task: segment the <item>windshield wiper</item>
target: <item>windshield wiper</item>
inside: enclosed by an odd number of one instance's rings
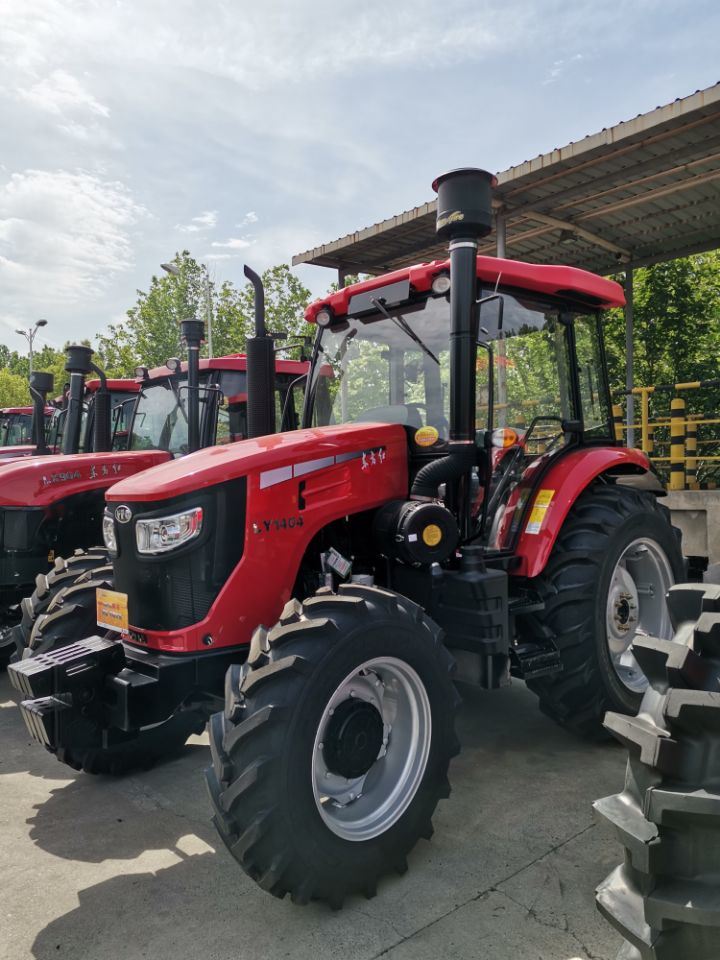
[[[387,310],[382,299],[371,298],[370,302],[378,308],[378,309],[385,317],[393,322],[422,349],[424,353],[428,356],[439,366],[440,362],[433,352],[429,349],[419,336],[414,332],[402,315],[393,316]]]

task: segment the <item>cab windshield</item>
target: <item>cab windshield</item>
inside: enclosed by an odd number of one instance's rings
[[[522,434],[535,422],[543,424],[542,436],[562,438],[561,422],[582,418],[586,438],[608,439],[610,435],[608,393],[603,377],[601,332],[596,312],[573,312],[530,296],[505,291],[479,308],[476,366],[476,429],[510,427]],[[390,318],[378,312],[362,317],[351,317],[322,331],[311,383],[312,423],[318,426],[356,421],[394,422],[411,427],[434,426],[443,440],[449,436],[450,313],[448,296],[432,297],[388,311]],[[573,383],[572,351],[576,357],[578,387]],[[494,290],[478,290],[479,297],[493,296]],[[490,418],[489,388],[492,381],[492,424]]]
[[[435,426],[442,437],[447,437],[449,409],[449,304],[446,297],[431,297],[423,302],[389,310],[390,316],[403,318],[415,339],[400,325],[380,313],[346,320],[323,330],[311,385],[313,405],[313,425],[319,426],[356,421],[375,421],[397,423],[416,428],[426,425]]]
[[[0,446],[10,446],[23,445],[32,443],[31,414],[19,413],[9,413],[2,415],[0,422]]]
[[[188,452],[188,398],[187,377],[169,376],[142,388],[136,405],[130,433],[129,450],[159,449],[169,451],[174,457]],[[201,436],[207,414],[209,396],[213,391],[208,389],[208,377],[201,377],[199,394]]]

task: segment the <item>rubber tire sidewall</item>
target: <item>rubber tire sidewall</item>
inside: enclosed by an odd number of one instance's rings
[[[286,808],[299,855],[309,860],[323,859],[331,869],[340,860],[345,861],[347,871],[379,870],[387,857],[384,849],[411,848],[432,817],[437,801],[436,783],[446,776],[447,758],[442,748],[453,735],[453,701],[446,688],[447,681],[438,662],[410,630],[398,629],[397,621],[374,621],[368,634],[363,626],[344,636],[338,646],[318,663],[296,706],[285,741],[282,757],[282,769],[285,774],[283,804]],[[422,682],[430,703],[431,727],[431,743],[427,763],[417,791],[398,821],[382,834],[368,841],[349,841],[335,834],[323,820],[317,808],[312,787],[312,756],[315,739],[323,712],[336,689],[360,664],[377,657],[395,657],[413,668]],[[388,644],[387,630],[392,630],[392,644]],[[361,640],[355,636],[359,631],[363,633]]]
[[[654,541],[663,551],[669,564],[674,583],[681,582],[685,576],[684,564],[672,526],[653,510],[631,517],[610,536],[607,550],[600,566],[599,588],[595,597],[595,631],[596,653],[601,676],[613,709],[626,713],[636,714],[642,702],[644,691],[634,692],[623,684],[614,667],[608,647],[606,613],[608,596],[613,572],[622,553],[633,541],[641,538]]]

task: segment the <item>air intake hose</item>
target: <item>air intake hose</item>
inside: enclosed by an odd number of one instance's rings
[[[427,500],[437,498],[439,485],[456,480],[470,472],[477,462],[477,453],[475,445],[463,442],[459,443],[450,442],[450,452],[447,456],[434,460],[420,469],[414,479],[411,489],[411,499],[418,500]]]

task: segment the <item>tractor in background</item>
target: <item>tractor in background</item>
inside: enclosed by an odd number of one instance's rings
[[[22,655],[26,649],[42,650],[56,645],[55,624],[43,615],[54,612],[56,598],[69,583],[94,596],[94,580],[89,574],[106,575],[110,556],[101,544],[104,493],[117,479],[209,445],[233,442],[247,437],[247,380],[245,356],[240,354],[206,360],[198,358],[204,328],[200,320],[183,321],[182,332],[190,354],[187,363],[172,357],[164,368],[137,367],[137,381],[95,380],[85,385],[84,376],[93,368],[89,347],[69,347],[68,369],[71,379],[68,403],[58,430],[63,457],[34,457],[7,463],[0,471],[0,599],[4,629],[0,633],[0,661]],[[308,363],[278,359],[274,404],[281,411],[290,430],[297,425],[298,406]],[[100,400],[104,390],[125,392],[111,423]],[[81,403],[85,393],[90,393],[90,405]]]
[[[478,240],[491,230],[491,174],[467,168],[438,178],[437,234],[449,243],[449,259],[413,266],[346,287],[308,307],[305,318],[317,325],[300,430],[268,436],[268,429],[250,429],[251,440],[197,452],[121,481],[107,491],[103,528],[114,584],[96,595],[99,630],[87,635],[88,610],[65,604],[63,637],[76,643],[26,657],[10,669],[28,731],[63,762],[90,772],[119,772],[170,753],[209,719],[212,760],[207,779],[217,830],[245,872],[271,894],[301,903],[320,898],[337,907],[353,892],[371,896],[384,872],[405,870],[407,854],[421,837],[430,838],[435,805],[449,793],[448,764],[460,747],[454,731],[455,679],[490,690],[522,678],[537,695],[542,710],[580,735],[597,736],[606,708],[634,713],[649,682],[630,646],[637,635],[671,636],[665,592],[684,573],[680,544],[661,502],[664,492],[645,455],[614,440],[603,339],[602,310],[623,304],[620,285],[582,270],[477,256]],[[248,357],[248,410],[260,426],[272,407],[272,344],[257,342]]]

